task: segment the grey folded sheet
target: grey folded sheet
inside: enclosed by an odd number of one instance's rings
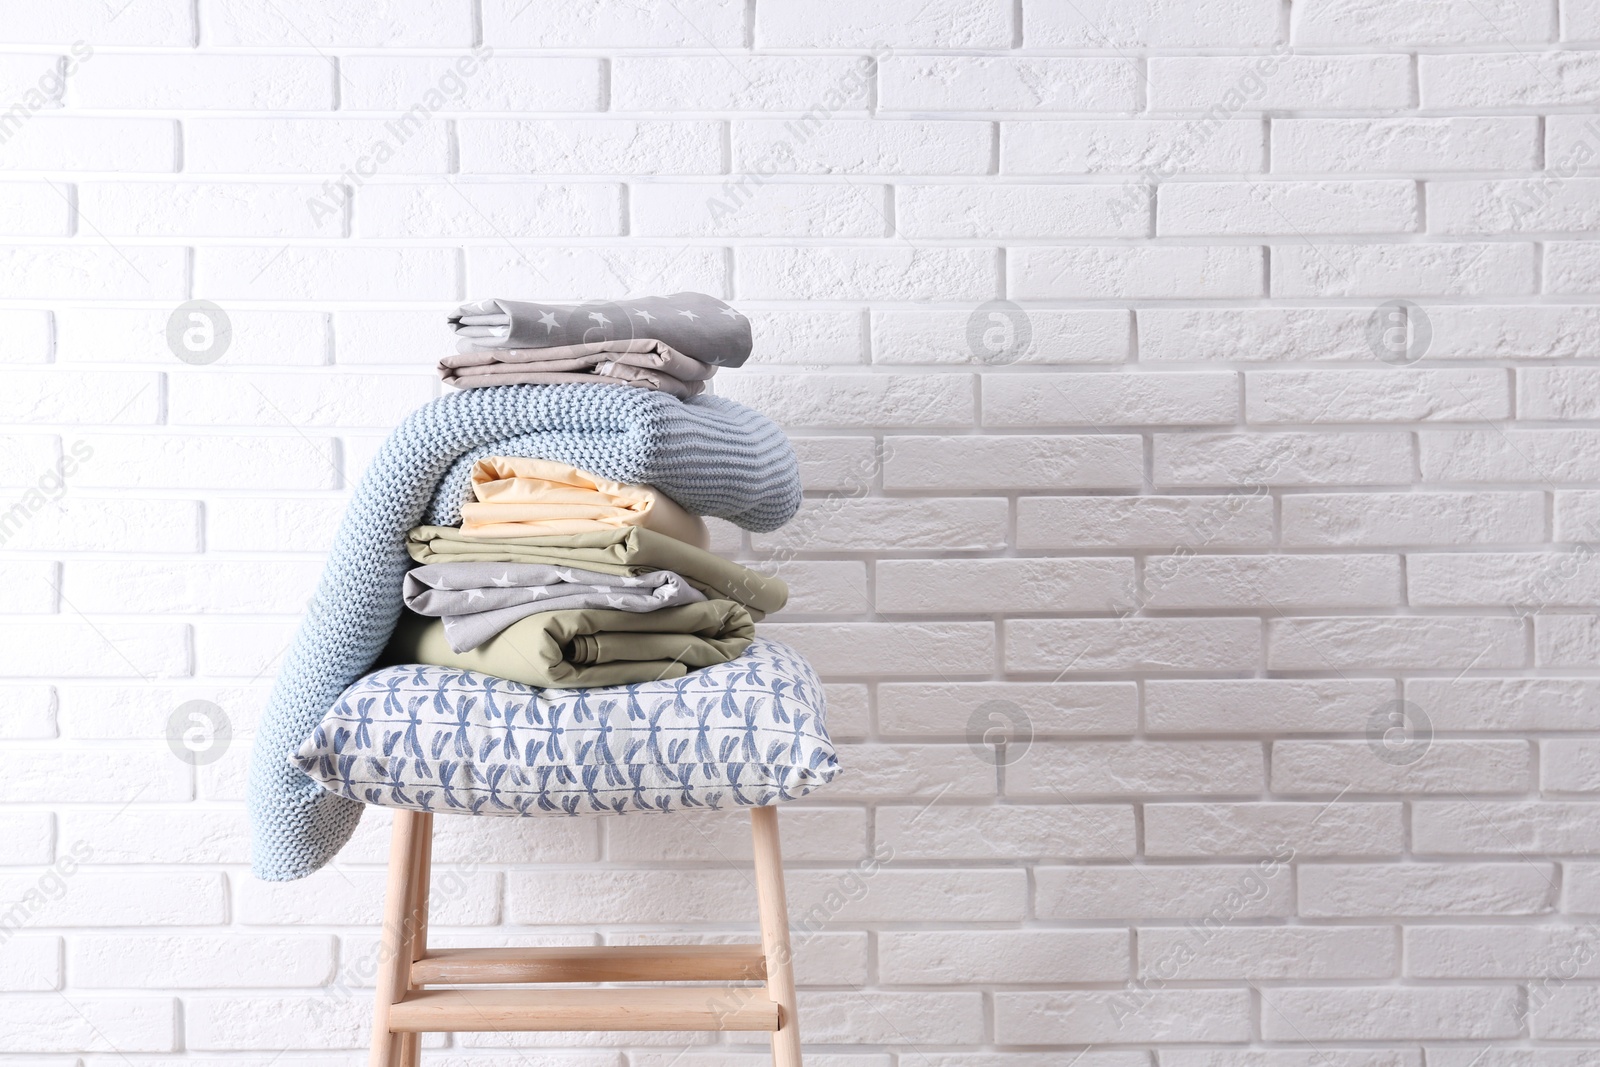
[[[573,305],[494,299],[464,305],[449,319],[458,340],[477,348],[508,349],[558,348],[613,340],[654,339],[699,362],[719,366],[738,367],[746,361],[753,346],[750,320],[723,301],[703,293],[682,292],[671,295]]]
[[[442,358],[437,368],[444,382],[462,388],[517,384],[601,383],[650,388],[684,399],[701,394],[718,367],[686,356],[657,339],[622,339],[550,348],[512,349],[469,348]]]
[[[709,599],[673,571],[661,570],[634,575],[607,574],[578,568],[538,564],[459,562],[427,564],[410,570],[404,577],[403,596],[406,606],[418,614],[442,618],[445,636],[452,649],[459,653],[472,650],[520,620],[541,612],[596,608],[642,613]]]

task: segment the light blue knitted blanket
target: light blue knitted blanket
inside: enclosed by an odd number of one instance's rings
[[[281,668],[254,743],[247,798],[253,826],[252,866],[257,877],[278,882],[305,877],[327,863],[352,835],[364,805],[327,791],[290,763],[291,756],[342,692],[369,669],[390,638],[402,607],[402,579],[411,562],[403,544],[407,530],[421,524],[456,524],[473,460],[484,455],[530,456],[561,461],[618,481],[654,485],[692,512],[722,517],[755,531],[774,530],[793,516],[801,501],[798,461],[782,430],[758,413],[721,397],[699,396],[685,402],[655,391],[602,385],[510,386],[468,390],[442,397],[416,411],[394,431],[375,456],[351,499],[307,614]]]

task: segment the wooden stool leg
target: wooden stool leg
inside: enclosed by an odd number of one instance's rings
[[[424,956],[427,949],[433,817],[432,813],[420,813],[419,842],[415,850],[416,864],[412,879],[413,905],[412,913],[414,934],[411,939],[410,961],[414,963]],[[411,1032],[400,1036],[400,1067],[419,1067],[421,1033]],[[408,981],[408,988],[415,988],[417,984]]]
[[[426,884],[418,881],[419,866],[427,860],[427,842],[431,829],[431,815],[399,809],[394,816],[375,998],[373,1039],[369,1067],[400,1067],[407,1040],[389,1030],[390,1007],[404,996],[410,985],[410,973],[420,929],[419,918],[425,922]]]
[[[766,956],[768,997],[780,1007],[780,1028],[771,1035],[774,1067],[802,1067],[801,1050],[787,908],[775,807],[766,806],[751,808],[755,870],[763,951]]]

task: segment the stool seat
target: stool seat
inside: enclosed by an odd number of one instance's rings
[[[433,813],[404,809],[395,812],[375,1003],[371,1067],[418,1067],[421,1055],[420,1034],[427,1032],[674,1031],[770,1031],[774,1067],[801,1067],[801,1053],[776,808],[750,807],[760,944],[431,948],[427,947]],[[717,985],[622,986],[599,983],[713,982]],[[591,984],[592,988],[566,988],[573,984]],[[557,982],[563,988],[536,988]]]

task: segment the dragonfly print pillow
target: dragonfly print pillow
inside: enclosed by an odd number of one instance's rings
[[[363,803],[433,812],[509,816],[607,814],[768,805],[798,798],[831,780],[840,768],[826,730],[822,684],[808,663],[788,646],[758,637],[739,658],[674,679],[604,688],[542,689],[471,671],[427,665],[391,666],[366,675],[344,691],[291,760],[332,792]]]

